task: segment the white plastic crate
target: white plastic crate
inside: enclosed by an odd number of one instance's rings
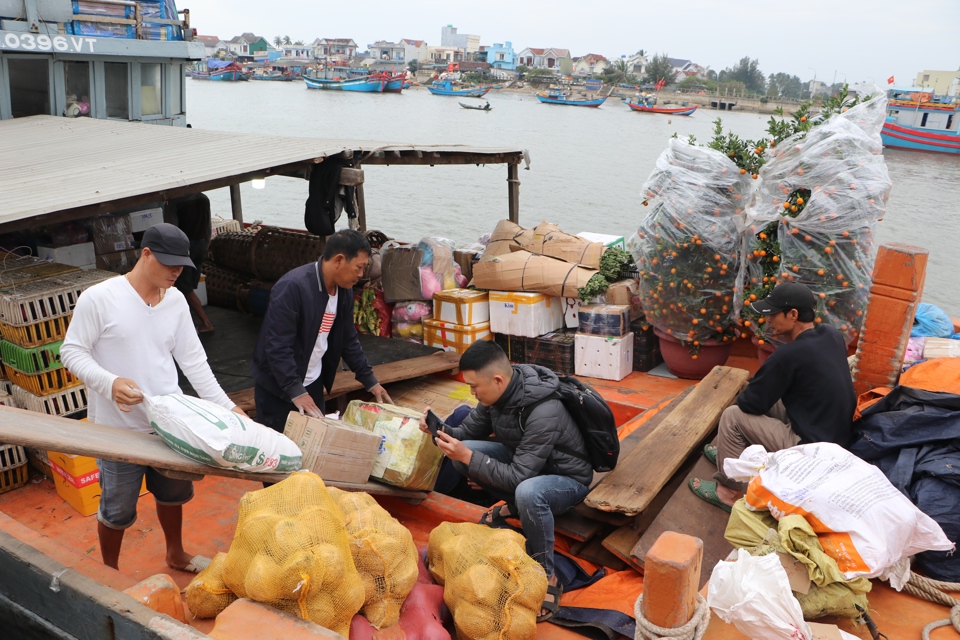
[[[13,384],[13,397],[15,405],[20,408],[50,415],[63,416],[87,409],[87,391],[84,385],[75,386],[42,396],[38,396]]]
[[[0,295],[0,322],[13,326],[24,326],[71,314],[79,296],[84,290],[117,274],[101,270],[78,270],[11,287]]]
[[[211,221],[211,237],[215,237],[220,233],[235,232],[239,232],[243,231],[243,226],[239,221],[232,219],[227,219],[219,217],[213,217]]]

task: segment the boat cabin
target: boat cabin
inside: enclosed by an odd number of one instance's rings
[[[204,57],[204,44],[194,40],[189,21],[189,10],[178,11],[173,0],[95,0],[79,3],[68,0],[11,0],[0,3],[0,119],[45,115],[138,121],[177,126],[186,125],[184,88],[185,66]]]
[[[956,98],[947,96],[938,96],[929,90],[921,87],[894,88],[888,92],[888,121],[901,126],[933,131],[956,133],[960,128],[960,120]]]

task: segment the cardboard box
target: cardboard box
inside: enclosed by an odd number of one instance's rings
[[[578,313],[579,323],[578,331],[582,334],[620,337],[629,331],[629,307],[625,305],[606,305],[582,305]]]
[[[492,340],[489,322],[469,325],[463,325],[431,319],[423,319],[423,344],[427,346],[438,347],[447,351],[451,351],[462,354],[467,348],[475,342],[483,340]]]
[[[465,405],[473,407],[477,406],[477,400],[470,391],[469,385],[452,379],[447,379],[433,376],[426,377],[389,385],[388,390],[395,404],[422,413],[427,407],[431,407],[434,412],[442,418],[447,418],[458,406]]]
[[[97,255],[129,250],[135,248],[130,218],[128,215],[105,215],[90,219],[89,224],[91,232],[91,237],[94,243],[95,251]]]
[[[101,492],[99,481],[99,469],[94,458],[49,451],[47,457],[52,471],[57,494],[82,515],[87,516],[95,514],[98,510]],[[147,491],[144,477],[141,488],[140,495],[145,495]]]
[[[491,291],[489,295],[490,307],[490,327],[492,332],[516,336],[536,337],[564,327],[563,306],[559,298],[536,293],[497,291]]]
[[[96,268],[121,274],[125,274],[131,271],[139,258],[140,253],[140,249],[131,249],[123,251],[96,255]]]
[[[564,309],[564,326],[569,329],[579,329],[579,310],[583,305],[582,301],[578,298],[561,298]]]
[[[602,243],[591,241],[562,231],[555,225],[545,222],[534,228],[534,240],[523,248],[533,253],[556,258],[568,263],[579,264],[594,269],[599,268],[600,260],[606,248]]]
[[[129,214],[130,218],[131,228],[132,233],[144,232],[151,227],[163,222],[163,208],[152,208],[133,212]]]
[[[572,298],[578,296],[579,289],[584,287],[597,270],[588,268],[553,258],[521,250],[505,255],[500,255],[488,261],[481,261],[474,266],[474,284],[477,288],[499,291],[521,291],[542,293],[546,295]]]
[[[420,270],[424,252],[415,244],[393,246],[381,250],[383,291],[386,301],[390,302],[429,299],[422,296]]]
[[[434,294],[433,319],[436,320],[459,325],[473,325],[489,322],[490,317],[489,308],[489,298],[487,292],[468,289],[452,289],[439,292]]]
[[[616,381],[621,380],[629,375],[633,369],[633,334],[629,333],[622,337],[609,337],[586,335],[578,333],[575,337],[576,359],[576,375]]]
[[[453,253],[453,259],[461,267],[461,274],[466,278],[468,282],[473,278],[473,265],[480,259],[481,253],[475,250],[455,250]]]
[[[430,491],[435,483],[442,459],[442,454],[430,435],[419,430],[419,423],[423,413],[395,405],[372,403],[353,400],[348,405],[343,417],[344,422],[357,425],[383,438],[383,447],[371,472],[371,476],[388,484],[412,490]]]
[[[326,418],[314,418],[290,411],[285,425],[284,434],[296,443],[303,455],[302,468],[312,471],[327,481],[363,484],[368,481],[375,462],[382,449],[383,443],[382,438],[352,424]]]
[[[581,232],[576,235],[592,242],[597,242],[608,248],[614,247],[626,250],[624,237],[620,236],[587,232]]]
[[[634,321],[644,316],[639,279],[631,278],[612,283],[601,297],[603,302],[607,304],[622,305],[626,305],[630,307],[630,320]]]
[[[41,245],[37,247],[37,253],[38,257],[55,262],[83,268],[95,264],[96,258],[93,241],[84,243],[59,247],[45,246]]]
[[[519,364],[526,363],[525,343],[529,339],[522,336],[515,336],[498,333],[493,333],[494,340],[504,351],[511,362]]]

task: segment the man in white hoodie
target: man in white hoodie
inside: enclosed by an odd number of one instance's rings
[[[82,380],[88,390],[88,418],[95,423],[152,433],[142,402],[144,395],[179,393],[177,363],[201,397],[243,414],[227,396],[213,375],[196,332],[185,297],[173,285],[184,268],[196,268],[189,256],[189,238],[173,224],[159,224],[144,232],[142,254],[133,270],[124,277],[111,278],[88,289],[79,299],[60,352],[64,365]],[[151,467],[99,459],[101,495],[98,517],[98,532],[103,563],[116,569],[125,529],[136,523],[136,507],[143,478],[156,501],[157,515],[166,540],[166,562],[172,568],[193,572],[201,571],[210,560],[184,552],[182,541],[182,505],[193,498],[193,482],[167,478]]]

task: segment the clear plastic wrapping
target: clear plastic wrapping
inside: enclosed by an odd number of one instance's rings
[[[750,175],[742,172],[730,159],[716,150],[692,145],[685,139],[670,139],[668,148],[659,156],[655,168],[642,189],[646,204],[653,207],[636,233],[629,238],[628,247],[639,269],[643,309],[650,324],[686,343],[710,339],[721,340],[732,338],[736,318],[733,299],[738,269],[739,241],[736,218],[745,208],[753,182]]]
[[[800,282],[811,288],[820,300],[816,321],[830,323],[843,333],[848,345],[856,339],[865,314],[875,251],[873,232],[877,222],[882,219],[892,184],[882,155],[881,133],[886,107],[886,97],[882,93],[829,119],[804,135],[788,139],[768,151],[770,158],[761,171],[759,191],[744,216],[743,261],[738,280],[737,306],[765,297],[779,282]],[[745,323],[756,331],[761,340],[766,338],[762,321],[745,307]]]

